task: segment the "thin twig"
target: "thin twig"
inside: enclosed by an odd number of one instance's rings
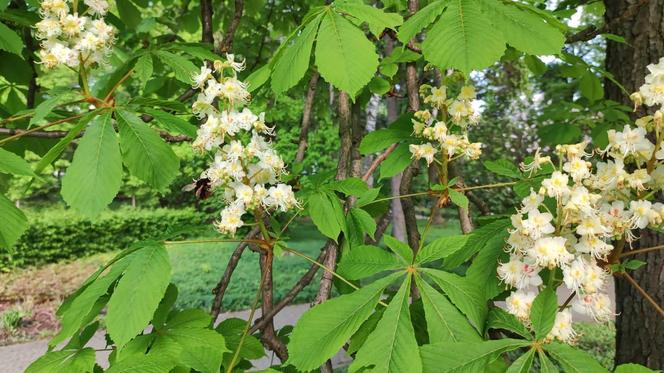
[[[248,247],[248,242],[241,242],[236,248],[229,259],[223,274],[213,291],[215,295],[211,309],[211,314],[213,322],[216,320],[221,310],[222,301],[226,291],[230,283],[231,277],[237,266],[244,251]],[[259,227],[255,227],[245,236],[245,240],[252,240],[259,232]]]
[[[643,253],[664,249],[664,245],[659,245],[657,246],[651,247],[633,250],[625,252],[623,252],[620,256],[620,258],[638,254]]]
[[[237,347],[235,351],[232,359],[230,363],[227,368],[226,373],[232,373],[234,367],[236,363],[238,358],[244,342],[247,336],[257,308],[261,297],[262,291],[266,277],[267,272],[265,272],[261,278],[258,289],[256,293],[255,299],[253,304],[245,327]]]
[[[235,6],[234,13],[228,28],[226,30],[222,40],[218,49],[218,53],[225,53],[231,50],[234,37],[237,29],[240,23],[244,10],[244,0],[235,0],[234,4]]]
[[[664,316],[664,310],[646,291],[640,286],[638,284],[628,273],[624,272],[620,274],[630,283],[630,284],[636,288],[639,293],[650,303],[652,304],[655,309],[659,312],[661,316]]]
[[[377,157],[373,161],[365,173],[362,178],[363,181],[367,181],[371,176],[378,166],[398,147],[398,143],[393,144]]]
[[[39,126],[32,129],[26,130],[4,139],[0,140],[0,146],[6,143],[17,139],[27,135],[31,133],[39,131],[53,126],[71,121],[82,117],[88,113],[83,113],[66,118]]]
[[[115,83],[111,89],[104,98],[103,100],[104,102],[108,102],[110,98],[111,98],[113,94],[120,86],[123,83],[128,79],[133,72],[135,68],[132,68],[120,79]]]
[[[320,267],[316,264],[312,264],[310,268],[286,294],[269,312],[261,316],[250,330],[249,334],[252,334],[265,326],[269,322],[298,295],[300,291],[310,283]],[[324,257],[326,252],[322,251],[321,252],[316,260],[319,263]]]
[[[565,301],[559,308],[559,312],[564,310],[566,308],[576,295],[576,291],[573,291],[568,297]]]

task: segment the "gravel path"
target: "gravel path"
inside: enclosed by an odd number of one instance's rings
[[[47,340],[41,340],[22,344],[0,347],[0,373],[22,373],[28,365],[44,353],[47,348]],[[275,317],[275,327],[280,328],[286,325],[294,325],[302,314],[309,308],[308,304],[288,306]],[[254,362],[255,366],[261,370],[279,362],[278,357],[270,355]],[[105,349],[105,342],[104,333],[100,332],[95,335],[87,345],[97,349]],[[247,318],[249,311],[240,311],[238,312],[231,312],[220,315],[218,322],[231,317]],[[334,366],[345,365],[351,361],[343,352],[339,352],[333,359]],[[108,367],[107,360],[109,351],[99,351],[97,354],[97,360],[100,365],[104,367]],[[563,303],[569,294],[566,290],[558,292],[559,303]],[[607,290],[613,301],[614,296],[613,281],[610,281]],[[575,314],[575,321],[592,322],[589,318]],[[255,316],[256,318],[260,317],[260,309]],[[502,307],[504,303],[498,301],[498,305]]]

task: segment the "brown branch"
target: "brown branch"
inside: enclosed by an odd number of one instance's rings
[[[234,37],[242,17],[244,9],[244,0],[234,0],[235,7],[233,16],[229,25],[218,48],[217,49],[218,53],[226,53],[231,50]]]
[[[269,322],[298,295],[300,291],[310,283],[319,269],[318,265],[314,264],[310,268],[285,295],[271,310],[260,317],[250,329],[249,334],[252,334],[261,329]],[[315,260],[319,262],[323,260],[326,254],[325,250],[322,250],[317,259]]]
[[[661,316],[664,316],[664,309],[645,291],[628,273],[624,272],[620,274],[646,299],[650,303],[651,303]]]
[[[10,136],[1,140],[0,141],[0,145],[17,139],[50,127],[72,121],[78,119],[82,117],[88,113],[82,113],[84,114],[79,114],[69,117],[52,122],[27,130],[21,130]]]
[[[481,215],[486,216],[486,215],[490,215],[491,213],[490,209],[485,201],[481,198],[472,192],[468,191],[465,193],[468,198],[478,209]]]
[[[0,128],[0,135],[21,135],[21,137],[48,138],[52,139],[61,138],[65,137],[68,133],[68,131],[35,131],[29,132],[29,130],[22,129],[6,128]],[[166,141],[170,143],[176,143],[189,141],[192,139],[185,135],[172,135],[167,132],[163,131],[159,131],[159,135]],[[83,135],[80,132],[75,138],[79,138]]]
[[[398,144],[393,144],[377,157],[375,158],[367,170],[362,177],[362,181],[367,181],[371,176],[378,166],[397,148]]]
[[[649,2],[649,0],[639,0],[639,1],[629,6],[625,12],[621,16],[611,20],[610,22],[598,27],[599,26],[592,25],[575,33],[567,35],[565,43],[569,44],[582,41],[588,41],[593,39],[600,34],[610,32],[625,22],[635,18],[641,7]]]
[[[300,131],[298,148],[296,153],[295,162],[298,163],[303,161],[306,149],[308,145],[307,141],[308,139],[308,134],[311,121],[311,115],[318,81],[320,76],[318,72],[313,72],[309,82],[306,96],[304,104]]]
[[[213,27],[213,17],[212,0],[201,0],[201,17],[200,15],[202,30],[202,42],[207,43],[214,44]]]
[[[38,74],[35,65],[34,57],[35,48],[32,36],[29,28],[25,28],[23,33],[24,39],[25,44],[28,51],[27,56],[27,61],[31,69],[31,76],[28,85],[28,91],[26,97],[26,106],[30,109],[35,107],[36,101],[36,97],[39,86],[38,87],[37,80]]]
[[[267,314],[271,312],[273,305],[273,252],[269,250],[265,252],[261,252],[259,262],[262,275],[265,279],[264,285],[262,289],[262,307],[261,305],[262,314]],[[265,346],[274,351],[282,362],[286,361],[288,358],[288,353],[286,347],[276,334],[273,321],[272,319],[269,319],[261,329],[261,340]],[[264,239],[269,239],[269,237],[264,237]]]
[[[621,258],[624,257],[638,254],[643,253],[645,253],[653,251],[660,250],[664,249],[664,245],[660,245],[652,247],[638,249],[625,252],[620,255]]]
[[[223,298],[230,282],[233,273],[237,266],[242,255],[248,244],[247,242],[241,242],[234,251],[228,262],[224,273],[213,290],[215,295],[210,313],[214,322],[220,313]],[[245,237],[246,240],[252,239],[258,235],[259,231],[259,227],[254,227]]]
[[[566,308],[576,295],[576,291],[573,291],[568,297],[565,301],[559,308],[559,312],[564,310]]]

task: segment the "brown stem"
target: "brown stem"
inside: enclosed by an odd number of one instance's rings
[[[25,44],[28,51],[27,56],[27,61],[31,69],[31,76],[28,85],[28,91],[26,97],[26,104],[27,108],[34,108],[36,103],[36,97],[38,89],[37,80],[38,76],[33,55],[35,51],[34,43],[29,28],[25,28],[23,33],[24,37]]]
[[[350,101],[348,95],[344,92],[339,93],[338,111],[339,123],[340,146],[336,180],[342,180],[347,177],[350,165],[352,142],[352,131]],[[325,271],[322,276],[318,293],[313,304],[319,304],[330,298],[333,277],[332,273]],[[323,263],[327,268],[335,269],[338,251],[338,244],[332,240],[328,240],[325,245],[324,250],[326,253]]]
[[[610,32],[616,25],[620,25],[635,18],[641,7],[649,2],[649,0],[640,0],[633,4],[619,17],[613,19],[609,22],[599,27],[594,25],[589,26],[586,28],[575,33],[568,35],[565,42],[568,44],[583,41],[588,41],[603,33]]]
[[[303,161],[306,149],[308,145],[307,141],[308,139],[308,134],[311,121],[311,115],[318,81],[320,76],[318,72],[313,72],[309,82],[306,96],[303,108],[298,148],[296,153],[295,162],[298,163]]]
[[[643,253],[664,249],[664,245],[659,245],[657,246],[651,247],[633,250],[625,252],[623,252],[620,256],[620,258],[638,254]]]
[[[273,254],[272,250],[268,250],[260,254],[260,266],[262,275],[264,278],[264,285],[262,289],[262,314],[268,314],[272,311],[273,301]],[[272,319],[269,319],[261,329],[261,341],[277,355],[282,362],[288,360],[288,353],[286,347],[276,334],[273,321]]]
[[[646,291],[640,286],[638,284],[628,273],[624,272],[620,274],[646,299],[650,303],[651,303],[661,316],[664,316],[664,310]]]
[[[116,82],[104,98],[103,100],[104,102],[108,102],[112,96],[115,91],[119,88],[122,83],[126,81],[133,72],[135,68],[132,68],[120,79]]]
[[[202,28],[202,42],[207,43],[214,44],[213,27],[213,17],[212,0],[201,0],[201,16],[200,16]]]
[[[6,138],[0,140],[0,145],[4,144],[35,132],[60,124],[72,121],[81,118],[88,113],[83,113],[49,123],[27,130],[23,130],[19,132],[17,132],[13,135]]]
[[[568,297],[565,301],[559,308],[559,312],[564,310],[566,308],[576,295],[576,291],[573,291]]]
[[[235,0],[234,4],[235,4],[234,14],[228,27],[226,30],[218,49],[218,53],[226,53],[231,50],[234,37],[242,17],[244,9],[244,0]]]
[[[222,301],[231,279],[233,273],[237,266],[244,251],[248,247],[248,242],[241,242],[234,251],[228,262],[224,273],[213,290],[215,295],[212,307],[210,312],[214,323],[216,320],[221,310]],[[254,227],[245,237],[246,240],[252,239],[258,235],[259,231],[259,227]]]
[[[319,265],[313,264],[304,276],[301,277],[297,282],[286,294],[270,311],[262,315],[250,329],[249,334],[252,334],[261,329],[269,322],[298,295],[300,291],[310,283],[319,269]],[[327,253],[323,249],[316,260],[316,261],[321,262]]]
[[[470,201],[471,202],[476,206],[482,216],[491,215],[491,212],[486,202],[481,198],[469,190],[466,194],[466,195]]]
[[[367,181],[371,176],[371,175],[382,162],[397,148],[398,144],[394,143],[389,147],[382,153],[376,157],[362,177],[362,181]]]
[[[21,136],[39,138],[61,138],[65,137],[68,133],[68,131],[39,131],[27,132],[29,131],[24,129],[4,128],[0,128],[0,135],[11,135],[20,134]],[[192,139],[185,135],[172,135],[164,131],[159,131],[159,135],[166,141],[172,143],[176,143],[189,141]],[[83,133],[79,133],[76,137],[77,138],[81,137]]]

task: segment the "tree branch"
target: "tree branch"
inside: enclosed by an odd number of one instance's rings
[[[235,7],[233,16],[229,25],[217,50],[218,54],[226,53],[231,50],[234,37],[242,17],[244,9],[244,0],[235,0]]]
[[[248,244],[247,242],[241,242],[234,251],[228,262],[224,273],[213,291],[215,295],[210,313],[214,322],[220,313],[223,298],[230,282],[233,273],[237,266],[242,255]],[[246,240],[252,239],[258,235],[259,231],[259,227],[254,227],[245,237]]]
[[[68,131],[31,131],[23,129],[5,128],[0,128],[0,135],[19,135],[22,137],[47,138],[51,139],[64,138],[68,133]],[[172,135],[167,132],[163,131],[159,131],[159,135],[166,141],[170,143],[176,143],[189,141],[192,139],[185,135]],[[75,138],[79,138],[83,135],[80,132]]]
[[[262,315],[251,328],[249,333],[252,334],[261,329],[269,322],[298,295],[300,291],[310,283],[319,269],[319,265],[313,264],[310,268],[285,295],[269,312]],[[319,262],[323,260],[326,254],[325,250],[321,250],[320,254],[316,260]]]
[[[569,44],[582,41],[588,41],[603,33],[609,32],[619,25],[636,17],[641,7],[649,2],[649,0],[640,0],[628,7],[626,11],[619,17],[611,20],[610,22],[598,27],[599,26],[592,25],[575,33],[567,35],[565,43]]]
[[[259,262],[262,275],[265,279],[265,284],[262,289],[262,314],[267,314],[271,312],[273,304],[273,252],[270,250],[265,252],[261,252]],[[282,362],[286,361],[288,358],[288,353],[286,347],[276,334],[273,321],[270,318],[261,329],[261,340],[265,346],[274,351]],[[269,239],[269,237],[264,237],[264,239]]]
[[[304,104],[300,131],[298,148],[296,153],[295,162],[298,163],[303,161],[306,149],[308,145],[307,141],[308,139],[308,134],[311,121],[311,114],[315,97],[317,84],[320,76],[318,72],[314,72],[309,82],[306,96]]]
[[[201,0],[201,14],[202,38],[202,43],[207,43],[214,44],[213,27],[212,21],[213,17],[212,0]]]

